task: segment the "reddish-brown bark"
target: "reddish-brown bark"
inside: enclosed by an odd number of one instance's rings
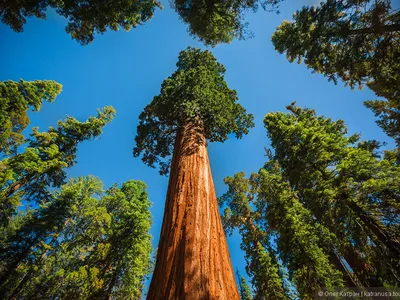
[[[239,296],[229,255],[226,239],[222,225],[215,192],[203,130],[192,125],[187,125],[177,134],[172,162],[163,222],[155,267],[147,299],[239,299]]]

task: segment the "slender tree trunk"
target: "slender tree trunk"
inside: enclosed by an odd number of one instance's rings
[[[155,267],[147,299],[186,299],[190,300],[203,299],[239,299],[238,292],[231,263],[225,235],[222,225],[210,168],[203,128],[189,124],[183,127],[176,137],[162,228]]]
[[[0,277],[0,286],[2,286],[11,276],[20,263],[25,260],[25,259],[29,254],[31,250],[31,247],[35,244],[36,240],[32,241],[29,246],[21,253],[17,256],[17,258],[7,265],[4,270]]]
[[[364,286],[369,287],[378,287],[382,286],[382,282],[379,281],[376,277],[377,277],[365,261],[356,250],[350,247],[345,247],[343,255],[346,260]]]
[[[16,299],[17,294],[18,295],[25,285],[31,278],[34,273],[33,267],[31,264],[28,271],[18,285],[9,298],[10,299]],[[43,262],[42,261],[50,251],[48,250],[47,250],[43,253],[42,253],[38,260],[33,263],[39,265]],[[60,232],[56,235],[54,235],[52,239],[48,245],[53,248],[54,243],[55,243],[59,236]],[[64,225],[65,227],[68,223],[70,219],[67,219]]]
[[[106,297],[103,299],[107,300],[111,299],[112,289],[113,291],[114,286],[116,283],[117,281],[118,271],[117,268],[112,276],[112,277],[111,281],[106,293]]]
[[[346,202],[350,208],[361,220],[365,225],[387,248],[391,252],[394,257],[400,257],[400,243],[392,238],[388,233],[384,227],[379,225],[377,221],[372,217],[367,214],[356,202],[350,200]]]
[[[28,183],[28,181],[34,176],[30,175],[26,175],[19,180],[15,182],[10,186],[9,187],[6,193],[6,197],[9,198],[17,191]]]
[[[360,287],[361,285],[354,276],[351,272],[342,261],[340,257],[337,252],[332,249],[331,250],[329,254],[329,259],[330,263],[334,265],[336,269],[340,270],[342,272],[344,281],[346,285],[346,287]]]

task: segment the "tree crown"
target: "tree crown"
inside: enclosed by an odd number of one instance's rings
[[[198,38],[207,45],[215,46],[219,43],[230,43],[233,39],[238,38],[242,39],[252,34],[246,31],[247,23],[243,22],[243,15],[246,11],[251,10],[256,11],[260,4],[265,9],[268,7],[275,8],[280,0],[230,0],[226,1],[216,0],[201,0],[197,1],[179,0],[174,0],[174,7],[183,21],[189,25],[189,33]]]
[[[172,154],[174,141],[178,130],[182,129],[184,125],[192,124],[200,126],[204,132],[204,137],[211,141],[225,142],[229,134],[234,133],[238,139],[248,133],[248,129],[254,126],[252,115],[246,113],[245,109],[237,102],[238,98],[235,90],[230,90],[224,79],[225,68],[222,64],[218,63],[211,52],[189,47],[180,53],[176,71],[162,83],[160,94],[154,97],[152,101],[139,116],[140,121],[135,140],[134,156],[143,155],[142,160],[148,165],[154,167],[157,163],[161,169],[160,173],[164,174],[168,173],[169,163],[162,160]]]
[[[16,153],[16,148],[24,142],[24,138],[22,134],[23,130],[29,125],[29,119],[27,115],[27,112],[30,107],[35,111],[39,111],[43,101],[53,102],[62,89],[62,85],[54,81],[48,80],[25,81],[21,79],[20,82],[8,81],[0,82],[0,152],[2,152],[6,155]]]

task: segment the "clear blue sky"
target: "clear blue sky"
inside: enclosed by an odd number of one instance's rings
[[[40,112],[30,114],[31,124],[45,131],[48,127],[67,115],[83,120],[105,105],[113,105],[118,112],[114,121],[106,127],[101,138],[80,145],[76,165],[67,172],[72,177],[92,174],[101,178],[106,187],[132,179],[143,180],[148,186],[148,190],[152,203],[153,225],[151,232],[154,237],[153,246],[157,248],[167,186],[167,177],[161,177],[156,170],[145,166],[139,158],[133,158],[132,151],[139,113],[159,92],[162,81],[175,71],[178,52],[189,46],[206,48],[187,33],[187,25],[180,21],[177,14],[170,8],[167,1],[163,1],[165,9],[156,11],[154,18],[146,24],[128,32],[122,31],[116,32],[110,31],[96,38],[89,46],[81,46],[63,31],[67,21],[50,10],[46,20],[29,19],[23,33],[17,33],[0,23],[0,80],[20,80],[50,79],[63,83],[63,92],[54,103],[44,105]],[[285,19],[290,19],[294,11],[305,5],[314,4],[312,0],[287,0],[281,3],[280,15],[259,10],[256,14],[249,12],[246,19],[256,37],[245,41],[235,41],[228,45],[220,45],[210,49],[216,57],[227,68],[226,79],[230,88],[237,90],[242,105],[255,116],[256,127],[240,141],[232,138],[223,144],[213,143],[209,145],[209,153],[216,191],[218,196],[226,191],[223,178],[243,170],[248,174],[257,170],[265,163],[264,147],[270,147],[262,121],[265,114],[272,111],[285,111],[285,106],[294,100],[299,105],[316,109],[317,113],[335,119],[343,119],[347,125],[350,133],[361,133],[364,139],[376,139],[389,142],[389,146],[394,145],[375,124],[373,114],[363,106],[362,101],[376,98],[370,90],[351,90],[341,84],[336,86],[321,75],[312,73],[304,65],[290,64],[285,57],[275,51],[270,39],[275,28]],[[240,247],[240,236],[236,234],[228,239],[233,267],[244,273],[245,262]]]

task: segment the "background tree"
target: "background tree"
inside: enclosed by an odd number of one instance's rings
[[[233,177],[227,177],[224,181],[228,186],[228,192],[219,198],[219,202],[220,206],[225,207],[222,219],[223,225],[227,234],[231,235],[234,229],[237,227],[242,238],[241,248],[246,254],[246,271],[251,278],[251,282],[254,289],[254,299],[288,299],[287,291],[283,281],[282,275],[277,258],[271,246],[270,240],[271,236],[270,231],[260,226],[260,213],[253,209],[256,199],[254,196],[254,190],[255,186],[251,186],[250,181],[244,177],[244,173],[240,172]],[[245,290],[241,290],[241,294],[247,294]]]
[[[47,80],[25,81],[21,79],[20,82],[8,81],[0,82],[0,151],[3,155],[16,154],[17,147],[21,145],[24,141],[22,133],[29,123],[27,112],[30,107],[35,111],[39,111],[43,101],[53,102],[58,94],[61,93],[62,85],[54,81]]]
[[[330,261],[328,245],[332,245],[332,234],[324,227],[316,223],[311,214],[299,201],[295,193],[283,179],[278,165],[271,160],[258,174],[253,174],[250,179],[244,179],[244,173],[240,173],[226,179],[230,189],[223,197],[227,199],[248,199],[252,201],[252,205],[258,218],[257,224],[268,240],[272,240],[277,246],[277,250],[284,264],[288,268],[290,279],[295,285],[301,299],[313,299],[316,291],[323,287],[338,287],[343,285],[342,275]],[[253,274],[255,285],[264,293],[259,293],[256,299],[288,299],[292,297],[288,285],[284,290],[282,275],[279,274],[277,259],[270,255],[274,251],[265,252],[260,243],[258,243],[259,262],[258,267],[259,271]],[[228,206],[240,211],[235,200],[228,202]],[[241,230],[242,237],[245,244],[248,240]]]
[[[270,6],[273,10],[281,0],[263,0],[259,1],[255,0],[246,1],[240,0],[230,0],[226,1],[216,0],[201,0],[197,1],[179,0],[175,0],[172,5],[183,21],[189,25],[189,30],[190,34],[198,38],[207,45],[215,46],[219,43],[229,43],[236,38],[243,38],[249,34],[246,30],[247,23],[243,22],[244,12],[251,10],[256,11],[260,4],[265,10]]]
[[[68,19],[68,24],[65,31],[73,38],[77,40],[80,44],[85,45],[93,41],[95,33],[100,34],[104,33],[107,29],[118,30],[120,27],[127,31],[136,26],[144,23],[152,18],[154,11],[157,7],[162,8],[161,4],[157,1],[153,0],[116,1],[76,0],[57,0],[53,1],[45,0],[23,0],[18,2],[12,1],[1,1],[0,6],[0,13],[2,22],[8,25],[16,32],[21,32],[26,21],[25,17],[29,17],[34,16],[42,19],[46,19],[46,11],[49,7],[55,9],[58,14]]]
[[[276,50],[281,53],[285,52],[289,61],[303,61],[316,72],[321,73],[336,83],[340,79],[351,87],[367,85],[379,96],[385,97],[388,101],[366,101],[366,106],[372,109],[379,118],[378,125],[399,144],[399,115],[398,111],[400,100],[400,63],[398,58],[400,54],[400,11],[392,9],[390,0],[363,0],[359,1],[339,0],[328,0],[315,7],[305,7],[293,15],[293,22],[285,21],[278,27],[272,38]]]
[[[234,90],[229,89],[224,79],[225,68],[219,64],[210,52],[191,48],[180,53],[176,71],[162,83],[161,91],[145,109],[139,118],[134,156],[141,155],[144,162],[152,167],[159,165],[161,174],[167,174],[170,164],[169,156],[173,153],[171,171],[163,222],[155,268],[148,296],[149,299],[168,298],[209,298],[218,297],[234,299],[239,298],[225,237],[219,215],[218,206],[210,169],[206,145],[206,140],[223,142],[228,138],[228,134],[233,133],[239,138],[248,132],[248,128],[253,126],[252,115],[248,115],[243,107],[237,103],[238,98]]]
[[[268,113],[264,121],[275,152],[274,157],[279,163],[283,177],[298,194],[299,199],[318,221],[322,225],[329,229],[338,239],[337,249],[365,286],[397,285],[399,281],[398,267],[399,263],[399,252],[398,229],[400,222],[398,205],[399,185],[399,167],[391,161],[377,156],[376,149],[378,145],[374,142],[355,144],[359,138],[357,135],[347,136],[347,129],[341,120],[335,122],[328,118],[316,116],[314,110],[297,108],[292,105],[287,108],[293,113]]]
[[[241,300],[252,300],[253,298],[251,289],[246,280],[243,276],[241,276],[238,270],[237,270],[236,274],[239,285],[239,289],[240,297]]]
[[[39,202],[44,199],[49,195],[48,190],[52,187],[58,187],[64,183],[66,177],[65,168],[75,165],[76,150],[78,144],[83,141],[92,139],[100,135],[104,126],[112,120],[115,114],[115,110],[111,107],[105,107],[98,111],[98,117],[91,117],[85,122],[81,122],[72,117],[68,117],[65,122],[59,120],[57,128],[50,127],[47,132],[39,132],[38,128],[34,128],[30,138],[27,142],[27,147],[24,152],[18,154],[7,158],[0,162],[1,167],[0,174],[0,216],[1,214],[0,225],[6,224],[21,201],[26,200],[30,203]]]
[[[57,192],[49,202],[36,209],[32,219],[11,238],[2,245],[2,265],[18,257],[19,249],[30,252],[26,258],[21,260],[1,287],[6,300],[17,296],[20,299],[44,299],[56,297],[85,299],[92,298],[118,298],[141,299],[143,282],[150,269],[151,237],[148,232],[151,224],[150,207],[145,185],[139,181],[129,181],[123,184],[121,189],[114,185],[104,194],[100,180],[90,176],[72,179]],[[28,236],[35,239],[27,248],[24,238]]]

